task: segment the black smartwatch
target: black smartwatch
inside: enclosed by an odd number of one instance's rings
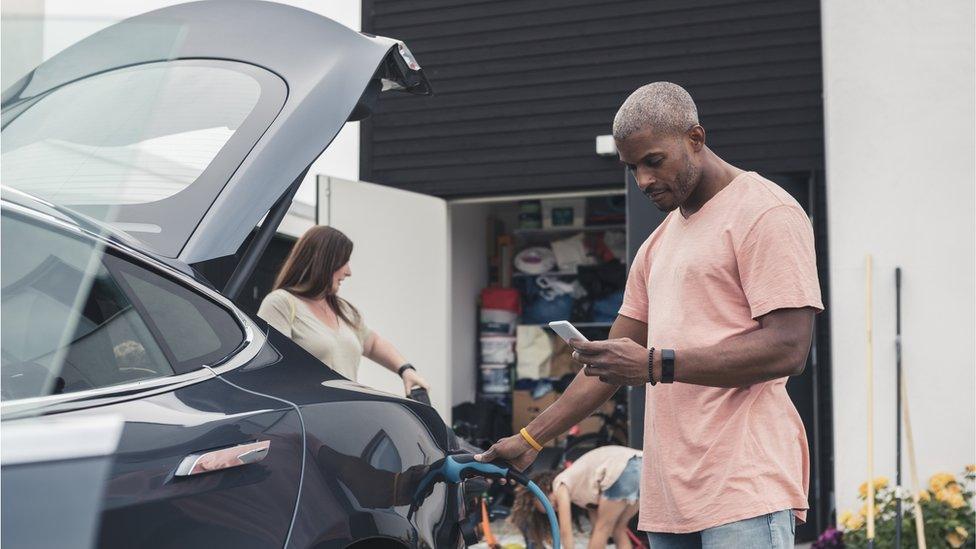
[[[408,363],[407,363],[399,367],[399,368],[397,372],[400,378],[401,377],[402,378],[404,373],[408,370],[412,370],[416,371],[416,369],[412,364]]]
[[[663,383],[673,383],[675,374],[675,353],[673,349],[661,349],[661,354],[662,370],[660,382]]]

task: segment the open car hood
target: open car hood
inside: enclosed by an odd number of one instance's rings
[[[393,90],[425,95],[431,92],[427,79],[405,45],[395,40],[356,32],[323,16],[285,5],[257,1],[213,0],[172,6],[128,19],[98,32],[49,59],[3,93],[3,184],[107,223],[130,234],[156,254],[193,263],[233,254],[262,217],[292,187],[348,120],[364,119],[379,92]]]

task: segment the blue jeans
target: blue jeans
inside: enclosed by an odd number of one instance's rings
[[[626,500],[632,503],[636,503],[639,499],[639,492],[642,457],[638,456],[634,456],[629,459],[624,470],[612,486],[602,493],[603,498],[613,500]]]
[[[790,549],[794,548],[795,518],[791,510],[785,510],[718,526],[698,532],[685,534],[656,533],[648,532],[650,549],[721,549],[730,548],[753,549]]]

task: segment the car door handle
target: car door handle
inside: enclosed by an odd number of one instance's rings
[[[184,458],[175,472],[175,476],[180,477],[189,476],[241,466],[258,462],[266,457],[270,448],[270,440],[265,440],[207,452],[191,454]]]

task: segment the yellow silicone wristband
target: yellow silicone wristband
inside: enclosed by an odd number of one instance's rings
[[[537,451],[542,451],[543,447],[527,432],[527,430],[523,427],[519,432],[525,441],[529,443],[531,447]]]

